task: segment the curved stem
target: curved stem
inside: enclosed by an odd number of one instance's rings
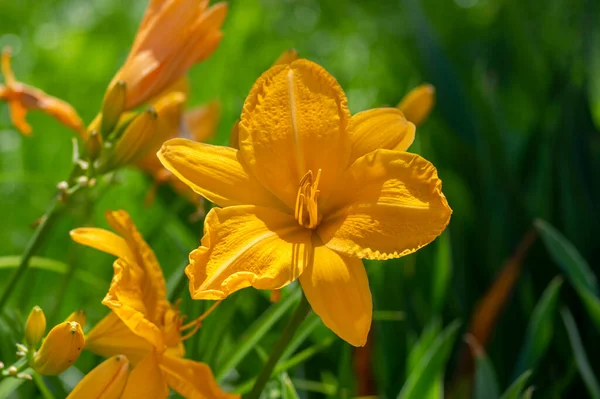
[[[305,296],[302,294],[300,301],[292,317],[284,329],[279,339],[275,345],[267,361],[256,380],[251,392],[246,397],[246,399],[258,399],[266,384],[271,377],[273,371],[277,363],[281,357],[286,347],[291,340],[300,324],[304,319],[310,309],[310,306]]]
[[[23,254],[19,265],[17,269],[6,284],[5,289],[0,298],[0,315],[2,311],[14,289],[28,267],[30,259],[35,253],[39,247],[49,229],[49,227],[58,207],[59,201],[58,195],[55,195],[51,201],[35,232],[29,241]]]

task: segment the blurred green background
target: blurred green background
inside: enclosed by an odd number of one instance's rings
[[[436,164],[453,214],[449,227],[439,239],[416,254],[388,262],[366,262],[374,299],[375,319],[368,347],[357,351],[338,339],[313,316],[302,325],[304,339],[288,354],[289,368],[272,381],[265,397],[294,397],[289,380],[300,398],[374,396],[385,398],[424,398],[445,396],[495,398],[527,369],[532,370],[521,395],[542,398],[600,397],[597,378],[600,374],[600,303],[595,275],[600,274],[600,181],[600,4],[594,0],[553,0],[541,3],[512,0],[301,1],[285,0],[231,0],[222,44],[209,60],[191,69],[191,106],[218,99],[223,112],[215,144],[225,144],[251,85],[284,50],[291,47],[325,67],[345,89],[352,113],[383,105],[395,105],[411,88],[426,81],[436,86],[437,104],[431,116],[418,130],[413,150]],[[84,225],[106,226],[103,215],[107,209],[127,209],[157,254],[174,297],[183,297],[182,310],[190,316],[199,315],[206,304],[192,301],[180,277],[189,252],[201,238],[202,222],[189,222],[193,207],[163,186],[152,206],[141,205],[152,181],[137,170],[119,171],[110,187],[77,198],[70,210],[62,213],[34,263],[0,318],[0,360],[9,365],[15,358],[15,343],[21,340],[24,321],[31,307],[39,304],[54,323],[78,308],[86,309],[90,326],[108,312],[101,303],[112,274],[112,257],[70,242],[68,230]],[[16,78],[72,103],[87,124],[98,112],[106,86],[127,55],[147,1],[90,0],[0,1],[0,46],[11,45]],[[44,114],[29,113],[34,135],[26,139],[10,125],[7,106],[0,104],[0,283],[7,280],[33,231],[31,224],[42,215],[58,181],[66,179],[71,167],[72,133]],[[293,308],[298,288],[292,285],[278,304],[269,303],[268,294],[248,289],[233,295],[208,319],[200,333],[187,342],[189,357],[210,363],[226,388],[239,388],[255,377]],[[514,279],[475,316],[475,310],[494,282],[503,281],[501,271],[528,232],[537,231],[538,240],[510,263]],[[47,379],[59,398],[99,360],[85,353],[75,366],[60,377]],[[474,362],[464,338],[476,324],[489,330]],[[37,397],[35,385],[25,383],[14,397]],[[548,285],[560,274],[565,282]]]

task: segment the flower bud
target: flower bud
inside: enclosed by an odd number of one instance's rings
[[[273,64],[274,65],[282,65],[289,64],[298,59],[299,57],[298,51],[295,49],[291,48],[282,53],[276,60]]]
[[[103,138],[106,138],[110,132],[114,129],[118,122],[121,115],[125,110],[126,94],[126,83],[121,80],[117,81],[109,87],[105,95],[102,108],[102,117],[100,130]]]
[[[29,347],[36,348],[45,333],[46,327],[46,319],[44,314],[41,308],[36,305],[30,312],[26,322],[25,331],[25,341]]]
[[[106,360],[89,372],[76,386],[66,399],[85,399],[90,398],[119,399],[125,387],[129,374],[129,361],[124,355],[116,355]]]
[[[424,84],[415,88],[408,93],[397,106],[404,114],[407,120],[418,126],[422,122],[427,118],[433,107],[435,102],[435,88],[430,84]]]
[[[86,317],[85,312],[81,309],[79,309],[70,314],[65,320],[66,321],[76,322],[80,325],[82,329],[85,327]]]
[[[63,372],[77,360],[85,343],[84,334],[78,322],[67,321],[56,326],[49,332],[40,349],[36,354],[31,365],[38,373],[45,375],[57,375]]]

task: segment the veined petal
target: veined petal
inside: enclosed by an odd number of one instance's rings
[[[71,238],[76,242],[113,255],[119,258],[125,258],[134,259],[133,254],[124,238],[107,230],[89,227],[90,228],[77,228],[70,231]]]
[[[120,399],[123,391],[126,385],[129,374],[129,361],[124,355],[116,355],[106,360],[89,372],[84,377],[75,387],[67,397],[67,399]]]
[[[138,364],[134,368],[130,374],[121,399],[164,399],[168,397],[169,393],[169,389],[159,365],[158,355],[152,352]]]
[[[184,139],[173,139],[166,142],[157,155],[165,167],[197,193],[222,207],[252,204],[273,207],[282,209],[283,205],[251,175],[246,170],[239,160],[239,152],[232,148],[199,143]]]
[[[302,59],[294,61],[290,64],[273,66],[257,80],[245,102],[239,125],[239,145],[241,157],[252,173],[263,185],[276,195],[290,208],[294,208],[299,182],[309,170],[316,174],[320,168],[322,172],[320,187],[321,198],[327,197],[334,182],[338,180],[347,164],[350,151],[349,141],[345,135],[350,116],[345,95],[335,79],[317,64]]]
[[[280,288],[295,280],[302,272],[310,259],[312,231],[302,228],[292,216],[265,207],[249,206],[237,206],[219,209],[214,207],[205,218],[204,234],[200,247],[190,254],[190,264],[186,269],[186,273],[190,280],[190,292],[194,299],[221,299],[238,290],[250,286],[260,289],[271,290]]]
[[[405,115],[406,119],[418,126],[421,123],[425,120],[433,108],[435,101],[435,88],[430,84],[423,84],[410,91],[401,101],[397,106]]]
[[[133,333],[115,313],[111,312],[94,326],[86,336],[85,345],[85,349],[91,352],[104,357],[109,357],[121,354],[126,355],[133,365],[138,363],[150,353],[154,351],[154,347],[146,340]]]
[[[402,152],[386,150],[377,150],[362,157],[354,162],[342,177],[329,201],[325,206],[324,219],[318,229],[318,233],[327,247],[344,254],[370,259],[383,259],[396,258],[414,252],[435,239],[447,226],[452,212],[441,189],[441,182],[433,165],[418,155]]]
[[[163,372],[168,385],[183,397],[191,399],[236,399],[241,397],[237,394],[226,393],[222,390],[217,383],[209,366],[203,363],[181,358],[169,356],[163,356],[160,366]]]
[[[321,318],[324,324],[344,340],[355,346],[364,346],[370,329],[372,316],[372,300],[366,272],[361,260],[341,255],[325,247],[317,237],[314,248],[314,263],[306,269],[300,277],[302,288],[312,308]]]
[[[415,135],[415,127],[412,123],[408,122],[400,110],[393,108],[377,108],[358,113],[351,117],[348,129],[352,145],[352,149],[350,157],[350,163],[362,156],[377,149],[396,149],[400,151],[405,151],[413,142]]]

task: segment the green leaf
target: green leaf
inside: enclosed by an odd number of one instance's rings
[[[460,325],[460,321],[454,321],[438,335],[414,369],[410,374],[397,398],[398,399],[422,399],[429,393],[431,382],[435,380],[443,371],[452,349]]]
[[[600,386],[589,363],[588,358],[583,345],[581,339],[577,326],[570,312],[566,307],[561,310],[561,315],[565,325],[579,372],[583,380],[592,399],[600,399]]]
[[[418,341],[413,345],[408,357],[406,368],[408,377],[410,374],[424,357],[436,338],[440,334],[441,326],[440,319],[434,318],[424,329]]]
[[[300,398],[287,372],[281,373],[280,381],[281,385],[282,399],[300,399]]]
[[[29,268],[31,268],[54,272],[60,274],[66,274],[69,268],[67,264],[59,261],[43,257],[33,256],[29,262]],[[102,291],[106,290],[106,283],[96,277],[92,274],[83,270],[77,269],[74,275],[83,283],[95,288],[96,289]],[[0,269],[10,269],[15,268],[19,265],[21,258],[20,256],[4,256],[0,258]]]
[[[540,299],[537,303],[531,316],[525,335],[525,340],[520,353],[513,379],[525,372],[528,369],[535,369],[538,363],[547,350],[553,335],[553,319],[560,290],[563,280],[559,275],[552,280],[544,291]]]
[[[473,399],[495,399],[499,397],[499,388],[496,376],[495,371],[488,357],[485,353],[476,356],[475,371],[474,394]]]
[[[436,241],[436,249],[434,261],[434,268],[432,272],[432,301],[434,314],[438,314],[442,311],[445,304],[446,295],[450,281],[452,272],[452,253],[450,237],[450,232],[447,228]]]
[[[525,387],[525,385],[532,373],[532,370],[527,370],[516,379],[512,384],[502,395],[499,399],[519,399],[521,393]]]
[[[539,232],[548,251],[554,260],[562,269],[569,279],[574,285],[581,286],[592,292],[596,296],[598,296],[598,286],[596,278],[586,261],[577,250],[564,236],[548,223],[543,220],[539,219],[533,223]]]
[[[239,364],[248,353],[252,351],[254,347],[270,330],[275,323],[281,319],[292,306],[299,300],[301,289],[297,288],[286,297],[277,303],[272,305],[253,323],[239,340],[239,344],[232,351],[228,360],[215,374],[218,381],[221,382],[224,377]]]
[[[548,251],[554,260],[562,269],[580,297],[597,330],[600,332],[600,300],[598,297],[598,287],[596,278],[585,260],[568,240],[548,223],[539,219],[534,222],[536,227],[540,233]]]

